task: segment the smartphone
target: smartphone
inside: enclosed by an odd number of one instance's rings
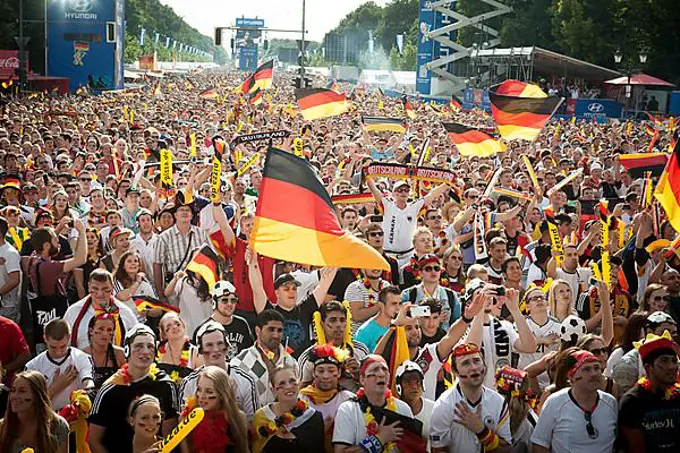
[[[431,310],[429,306],[416,306],[410,309],[409,310],[409,317],[414,318],[425,317],[429,317],[431,314]]]
[[[368,219],[373,223],[382,223],[383,221],[383,216],[381,215],[373,215]]]

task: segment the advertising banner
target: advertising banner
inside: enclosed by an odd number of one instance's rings
[[[14,76],[18,77],[19,59],[19,50],[0,50],[0,79],[4,80]],[[28,73],[29,63],[28,56],[28,52],[26,52],[26,70]]]
[[[575,113],[577,118],[582,119],[593,119],[620,118],[622,115],[622,110],[623,106],[614,100],[610,99],[576,99]]]
[[[434,54],[434,42],[426,36],[435,26],[435,11],[427,7],[431,0],[420,0],[420,7],[418,37],[418,47],[416,61],[417,65],[416,80],[416,91],[425,95],[430,95],[432,74],[430,70],[426,69],[425,65],[433,60]]]
[[[87,86],[92,90],[122,89],[123,85],[124,17],[124,0],[66,0],[47,2],[48,32],[49,41],[48,54],[48,75],[69,78],[69,88],[74,91],[81,86]]]

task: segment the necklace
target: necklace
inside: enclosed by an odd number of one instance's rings
[[[663,400],[674,400],[680,398],[680,383],[677,382],[671,386],[664,389],[664,393]],[[642,389],[647,392],[653,393],[651,385],[651,381],[645,376],[637,381],[636,386]]]

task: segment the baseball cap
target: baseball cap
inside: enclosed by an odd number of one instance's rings
[[[289,283],[294,283],[298,288],[301,284],[301,283],[295,279],[293,275],[289,273],[285,273],[276,278],[274,282],[274,289],[277,289],[283,285]]]
[[[394,184],[393,189],[394,191],[398,190],[400,187],[404,186],[409,187],[409,185],[408,181],[404,180],[399,180]]]
[[[652,324],[658,325],[664,323],[676,324],[675,320],[669,314],[662,311],[656,311],[647,316],[647,323]]]

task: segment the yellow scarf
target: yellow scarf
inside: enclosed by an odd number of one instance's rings
[[[307,397],[312,403],[317,404],[325,404],[337,395],[339,389],[334,389],[326,391],[322,391],[312,385],[309,385],[299,390],[299,393]]]

